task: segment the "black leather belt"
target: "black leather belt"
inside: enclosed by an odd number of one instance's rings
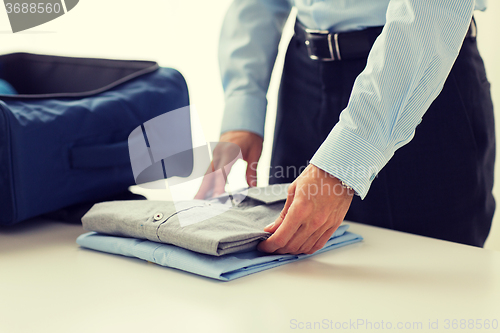
[[[332,33],[327,30],[317,30],[305,28],[297,19],[295,26],[295,37],[301,42],[305,44],[309,58],[321,61],[336,61],[352,59],[366,58],[370,51],[375,40],[382,31],[383,27],[373,27],[358,31],[339,33]],[[472,19],[471,24],[467,33],[466,38],[476,38],[476,21]]]

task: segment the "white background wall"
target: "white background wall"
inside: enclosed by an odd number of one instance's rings
[[[58,55],[155,60],[163,66],[174,67],[183,73],[189,85],[192,106],[196,107],[207,141],[217,141],[219,132],[223,106],[223,97],[218,72],[217,55],[217,42],[224,14],[231,1],[227,0],[208,1],[198,0],[184,1],[162,0],[124,1],[114,0],[81,0],[77,6],[67,14],[53,21],[24,32],[12,34],[5,10],[0,10],[0,54],[21,51]],[[500,109],[500,48],[498,36],[500,32],[500,3],[496,0],[490,0],[489,11],[476,14],[479,31],[478,41],[487,69],[492,88],[494,103]],[[273,76],[269,96],[269,107],[266,125],[266,137],[264,150],[259,169],[259,185],[265,185],[267,181],[267,173],[270,157],[277,91],[280,74],[278,70]],[[500,250],[500,214],[496,214],[491,234],[486,244],[487,248]],[[244,164],[240,163],[235,169],[230,177],[238,184],[243,184]],[[497,181],[494,190],[496,197],[500,199],[500,181]],[[500,163],[497,163],[497,175],[500,175]],[[291,32],[288,28],[286,35],[289,39]]]

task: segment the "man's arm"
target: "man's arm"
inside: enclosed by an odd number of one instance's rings
[[[225,108],[222,125],[221,133],[237,130],[249,131],[263,137],[267,101],[266,96],[272,70],[274,65],[283,28],[291,9],[290,4],[285,0],[234,0],[226,15],[221,34],[219,48],[219,61],[221,77],[225,96]]]
[[[265,118],[267,103],[266,96],[272,71],[275,61],[284,24],[290,13],[291,7],[287,0],[235,0],[230,7],[225,18],[221,33],[219,47],[219,58],[220,70],[225,96],[225,109],[222,124],[220,141],[233,143],[240,146],[243,159],[247,162],[246,179],[249,186],[256,186],[257,182],[256,166],[261,154],[263,142]],[[205,177],[201,186],[195,198],[203,199],[210,193],[217,195],[223,193],[226,182],[225,178]],[[221,145],[214,152],[214,159],[208,173],[226,166],[227,153],[224,148],[228,145]]]
[[[353,187],[361,197],[365,197],[375,176],[391,158],[395,151],[410,141],[425,112],[440,92],[457,57],[471,21],[474,7],[474,0],[438,0],[432,1],[410,0],[392,0],[388,7],[384,29],[372,48],[365,69],[356,79],[347,108],[341,113],[340,120],[311,160],[311,163],[337,177]]]
[[[343,220],[350,204],[349,193],[347,189],[337,195],[332,195],[325,190],[313,196],[310,189],[315,189],[321,179],[329,185],[332,191],[342,181],[353,188],[363,199],[366,195],[370,185],[377,174],[399,148],[410,141],[421,118],[432,102],[439,94],[458,54],[470,23],[474,7],[474,0],[438,0],[432,1],[410,0],[392,0],[388,8],[385,27],[371,50],[365,70],[357,78],[347,107],[342,113],[339,122],[313,157],[309,166],[291,186],[288,200],[280,218],[265,230],[274,234],[259,244],[259,249],[266,252],[287,253],[311,253],[322,247]],[[325,174],[336,177],[328,179]]]

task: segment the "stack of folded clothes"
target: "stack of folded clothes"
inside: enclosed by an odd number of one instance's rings
[[[245,191],[241,201],[236,204],[230,200],[233,196],[224,196],[209,200],[192,200],[181,202],[155,201],[115,201],[96,204],[82,219],[84,229],[91,231],[78,237],[77,242],[80,246],[104,252],[139,258],[164,266],[175,268],[219,280],[227,281],[311,256],[306,254],[293,255],[268,254],[260,252],[256,249],[259,242],[268,238],[271,234],[263,231],[263,228],[275,220],[283,208],[287,193],[287,185],[272,185],[264,188],[251,188]],[[361,241],[363,237],[347,231],[348,225],[341,225],[323,248],[313,255],[353,243]],[[185,221],[197,221],[190,224]],[[205,218],[201,222],[200,215]]]

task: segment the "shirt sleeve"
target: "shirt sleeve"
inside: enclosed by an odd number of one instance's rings
[[[225,107],[221,129],[221,133],[233,130],[246,130],[257,134],[263,137],[267,102],[266,96],[272,71],[277,54],[283,27],[291,10],[291,6],[287,0],[234,0],[227,13],[223,25],[219,45],[219,63],[225,98]]]
[[[372,181],[393,155],[396,150],[406,144],[413,138],[416,126],[420,123],[422,116],[440,92],[458,55],[472,18],[475,0],[391,0],[388,7],[384,29],[372,48],[364,71],[356,78],[347,108],[341,113],[339,121],[311,160],[312,164],[333,175],[352,187],[362,199],[366,196]]]

